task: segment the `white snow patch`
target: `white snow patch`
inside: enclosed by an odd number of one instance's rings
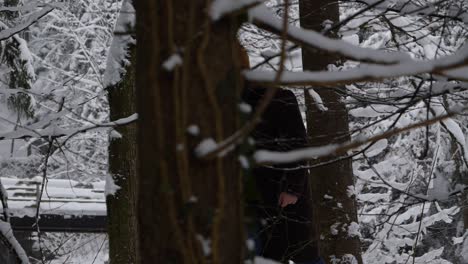
[[[321,23],[321,25],[323,30],[327,30],[331,28],[333,25],[334,24],[332,20],[327,19],[325,20]]]
[[[299,149],[286,152],[278,152],[266,150],[259,150],[254,153],[254,158],[257,163],[277,163],[277,164],[294,162],[300,160],[308,159],[312,159],[329,155],[334,153],[338,149],[339,145],[335,144],[325,145],[327,146],[316,147],[312,147]]]
[[[30,77],[35,80],[35,73],[33,63],[33,57],[29,49],[26,41],[18,36],[19,35],[15,35],[15,40],[19,43],[20,57],[25,63],[26,71],[29,77]]]
[[[189,203],[197,203],[198,201],[198,197],[197,197],[193,195],[189,198]]]
[[[121,134],[117,131],[115,129],[111,129],[109,136],[109,139],[118,139],[122,138],[122,134]]]
[[[111,174],[107,174],[106,176],[105,187],[105,194],[106,196],[111,195],[115,195],[115,194],[121,187],[115,184],[114,180]]]
[[[357,195],[355,194],[357,193],[354,185],[349,185],[347,188],[347,194],[349,198],[350,196],[350,198]]]
[[[246,246],[249,251],[254,251],[255,249],[255,243],[254,239],[247,239],[246,242]]]
[[[452,237],[452,239],[453,245],[457,245],[458,244],[463,243],[464,238],[463,236],[461,237]]]
[[[138,115],[139,114],[135,113],[131,115],[130,116],[113,121],[99,125],[105,127],[103,126],[116,125],[125,125],[133,122],[137,120],[138,119]]]
[[[202,140],[195,149],[195,155],[196,153],[197,157],[201,157],[211,152],[216,149],[217,145],[216,141],[214,139],[210,138],[205,138],[207,139]]]
[[[239,108],[242,113],[244,113],[248,114],[252,112],[252,106],[250,104],[243,102],[242,102],[239,104]]]
[[[240,163],[242,168],[245,169],[251,168],[250,167],[250,165],[248,159],[243,155],[239,155],[238,159]]]
[[[187,132],[191,135],[194,136],[198,136],[200,132],[200,130],[198,126],[196,125],[191,125],[187,128]]]
[[[357,34],[354,34],[350,35],[342,37],[342,40],[353,45],[359,45],[359,36]]]
[[[359,224],[355,222],[351,222],[348,227],[348,236],[352,238],[353,237],[361,237],[360,228]]]
[[[175,67],[182,65],[183,62],[182,59],[179,54],[175,53],[176,54],[172,54],[166,61],[164,61],[162,65],[164,69],[168,71],[172,71]]]
[[[205,239],[202,235],[198,234],[196,236],[197,239],[200,243],[202,247],[203,252],[205,256],[209,256],[211,253],[211,240],[209,239]]]
[[[338,228],[341,223],[337,222],[339,223],[336,223],[331,226],[330,227],[330,233],[333,235],[338,235],[339,231]]]
[[[426,196],[428,200],[434,200],[434,201],[438,200],[440,201],[448,199],[452,191],[452,189],[450,185],[451,184],[446,177],[442,174],[438,175],[437,175],[431,180],[432,185],[428,188]]]
[[[308,89],[308,92],[310,96],[311,96],[315,103],[319,111],[324,112],[328,110],[328,109],[324,104],[322,99],[318,93],[313,89]]]
[[[370,106],[353,109],[349,110],[349,114],[355,117],[363,117],[367,118],[378,117],[383,115],[387,115],[395,112],[398,109],[394,106],[384,105],[372,105]]]

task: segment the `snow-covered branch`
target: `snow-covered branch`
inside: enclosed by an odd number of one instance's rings
[[[445,120],[459,113],[467,110],[466,106],[465,108],[458,110],[447,111],[447,114],[400,128],[397,128],[368,138],[355,140],[340,144],[331,144],[319,147],[311,147],[300,149],[284,152],[261,150],[256,151],[254,155],[255,161],[259,164],[282,164],[300,161],[309,160],[332,156],[339,156],[344,154],[351,150],[355,149],[369,143],[371,143],[418,128],[428,126]]]
[[[27,4],[15,6],[1,6],[0,8],[0,12],[30,12],[35,10],[38,8],[47,6],[51,6],[52,4],[51,3],[47,4],[39,3],[33,3],[31,4]],[[59,5],[56,3],[52,5]]]
[[[311,47],[331,53],[337,54],[350,59],[358,61],[378,63],[379,64],[391,64],[412,61],[411,57],[408,54],[400,52],[388,52],[365,48],[358,47],[343,41],[326,37],[319,33],[312,30],[307,30],[289,24],[287,32],[288,39]],[[249,12],[250,20],[255,24],[270,31],[278,33],[283,31],[282,21],[278,18],[264,5],[260,5],[250,9]]]
[[[29,127],[19,127],[16,131],[0,134],[0,140],[13,139],[40,138],[57,138],[67,136],[71,136],[75,135],[79,133],[83,133],[88,131],[102,128],[106,128],[122,126],[135,122],[138,118],[138,115],[136,113],[128,117],[109,122],[87,126],[71,129],[64,129],[54,125],[41,129],[35,129],[31,127],[35,125],[34,124]]]
[[[28,264],[30,263],[27,255],[24,250],[18,242],[15,237],[12,229],[10,223],[6,222],[0,220],[0,240],[8,247],[10,251],[14,253],[18,261],[18,263],[24,264]]]
[[[43,17],[55,9],[56,7],[52,5],[48,5],[44,7],[39,11],[29,16],[28,19],[24,22],[11,28],[6,28],[1,31],[0,32],[0,41],[7,39],[20,32],[26,29]]]
[[[438,59],[425,61],[418,61],[412,60],[390,65],[368,65],[355,68],[348,70],[331,72],[329,71],[307,72],[292,72],[284,71],[279,82],[283,85],[312,85],[323,86],[343,84],[348,84],[365,81],[372,81],[403,76],[408,76],[426,73],[432,73],[442,75],[448,75],[455,76],[455,71],[458,78],[464,78],[457,68],[464,69],[468,62],[468,44],[453,54]],[[272,83],[277,73],[270,71],[253,70],[245,72],[246,78],[251,81],[265,83]]]

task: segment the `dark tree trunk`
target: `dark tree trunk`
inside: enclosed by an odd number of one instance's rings
[[[347,190],[354,185],[352,165],[352,159],[347,159],[311,169],[311,188],[314,205],[313,210],[318,239],[320,254],[330,264],[333,257],[342,258],[347,254],[351,254],[355,256],[359,263],[362,263],[360,245],[358,237],[351,238],[347,231],[352,222],[357,222],[357,209],[354,197],[349,197]],[[344,87],[338,87],[334,89],[319,87],[312,87],[319,94],[328,110],[320,111],[307,91],[305,94],[307,109],[306,113],[308,134],[311,146],[322,146],[327,144],[344,142],[350,140],[349,131],[348,114],[344,101]],[[339,7],[336,1],[324,0],[300,0],[300,23],[303,28],[312,29],[320,32],[323,28],[323,22],[329,20],[335,23],[339,20]],[[335,63],[337,59],[329,54],[321,53],[309,48],[302,48],[303,70],[326,70],[327,65]],[[315,161],[312,165],[328,161],[337,157]],[[332,230],[337,230],[339,233],[333,234]]]
[[[109,247],[109,255],[111,264],[127,264],[136,263],[136,220],[135,216],[136,200],[136,168],[137,160],[136,139],[137,127],[136,123],[125,125],[115,129],[120,134],[120,138],[111,138],[109,148],[109,171],[116,185],[120,187],[114,195],[108,195],[106,198],[107,204]],[[125,75],[119,83],[109,89],[110,120],[115,120],[126,117],[136,113],[135,76],[135,47],[131,47],[130,59],[131,63],[127,66]]]
[[[231,152],[212,160],[201,160],[194,155],[194,147],[203,140],[209,138],[219,141],[231,135],[238,127],[238,106],[240,91],[240,82],[236,34],[239,24],[233,17],[213,23],[207,16],[211,1],[199,0],[184,1],[141,0],[136,2],[137,16],[137,90],[139,121],[138,144],[139,165],[137,206],[139,263],[217,263],[236,264],[244,262],[242,256],[244,241],[242,217],[240,168],[235,153]],[[163,69],[162,64],[178,51],[183,61],[181,65],[170,70]],[[187,132],[187,128],[194,124],[201,130],[198,136]],[[206,250],[208,240],[211,247]]]

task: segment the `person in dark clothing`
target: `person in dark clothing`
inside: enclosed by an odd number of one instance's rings
[[[259,223],[256,229],[255,240],[257,244],[257,253],[266,258],[284,262],[290,260],[300,264],[324,263],[318,255],[316,243],[314,243],[312,233],[310,196],[307,176],[303,161],[285,165],[263,166],[256,167],[251,171],[257,191],[259,195],[255,200],[247,201],[248,209],[254,213]],[[307,146],[305,129],[297,101],[294,94],[290,90],[278,89],[273,99],[263,114],[260,122],[252,134],[255,149],[263,149],[275,151],[287,151]],[[247,83],[242,96],[243,101],[255,108],[261,100],[268,88],[257,87]]]

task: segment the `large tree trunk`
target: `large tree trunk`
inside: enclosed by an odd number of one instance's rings
[[[348,230],[351,223],[357,223],[356,203],[353,197],[348,196],[348,188],[354,185],[352,165],[352,159],[347,159],[335,162],[328,165],[321,166],[311,169],[311,187],[314,206],[313,210],[320,253],[329,264],[333,257],[341,259],[347,254],[351,254],[355,256],[359,263],[362,263],[359,237],[349,237]],[[327,144],[344,142],[350,140],[349,131],[348,114],[344,101],[344,87],[336,87],[336,89],[313,87],[323,100],[324,105],[329,110],[321,111],[306,90],[305,94],[307,109],[307,126],[311,146],[322,146]],[[323,28],[323,21],[330,20],[335,22],[339,21],[339,7],[336,1],[324,0],[300,0],[300,23],[303,28],[312,29],[320,32]],[[327,65],[335,63],[336,59],[329,54],[321,53],[309,48],[302,48],[303,70],[326,70]],[[312,165],[331,160],[338,158],[336,157],[315,161]]]
[[[117,138],[111,138],[109,148],[109,170],[114,182],[119,188],[114,195],[108,195],[106,199],[108,216],[109,254],[111,264],[127,264],[136,263],[136,220],[135,215],[136,201],[136,170],[137,158],[136,141],[137,125],[134,123],[116,128],[116,131],[121,135]],[[109,89],[110,120],[115,120],[130,116],[136,112],[135,77],[135,48],[133,45],[130,59],[131,63],[127,66],[125,75],[119,83]]]
[[[239,67],[237,62],[236,35],[239,24],[234,18],[225,19],[214,23],[207,17],[210,1],[200,0],[183,1],[151,0],[136,1],[137,17],[137,94],[139,119],[138,144],[139,167],[137,204],[139,263],[230,263],[237,264],[243,262],[242,256],[244,241],[242,218],[240,170],[236,155],[232,152],[212,160],[201,160],[194,155],[194,147],[203,140],[209,138],[218,141],[232,134],[238,127],[238,99],[240,94]],[[183,63],[172,69],[165,69],[162,64],[178,51]],[[199,129],[199,135],[194,135],[196,125]],[[191,125],[190,133],[186,132]]]

